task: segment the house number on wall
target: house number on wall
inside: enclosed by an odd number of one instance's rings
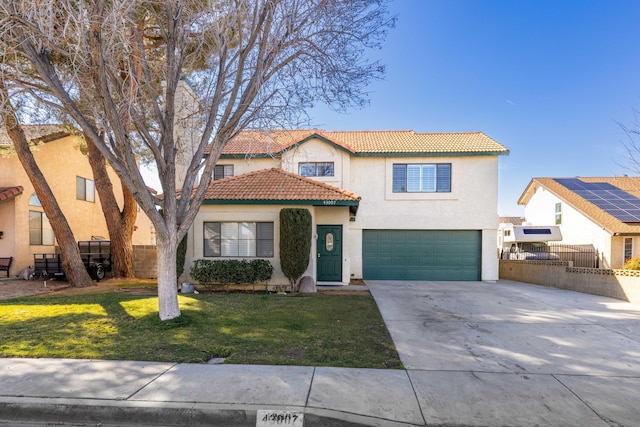
[[[323,203],[323,205],[336,205],[337,201],[333,200],[324,200]]]

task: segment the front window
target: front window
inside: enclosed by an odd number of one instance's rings
[[[214,168],[214,174],[213,179],[216,180],[234,176],[234,166],[232,165],[216,165]]]
[[[204,249],[204,257],[263,257],[268,258],[274,256],[274,237],[273,222],[205,222],[203,227]]]
[[[557,225],[561,225],[562,223],[562,204],[559,202],[555,204],[555,224]]]
[[[29,211],[29,241],[30,245],[35,245],[50,246],[54,245],[54,234],[50,223],[47,217],[43,212]]]
[[[95,202],[95,184],[93,180],[88,179],[80,177],[76,177],[76,196],[77,200],[82,200],[90,202]]]
[[[299,175],[307,177],[319,177],[334,176],[334,162],[306,162],[304,163],[299,163]]]
[[[416,192],[451,192],[451,164],[393,164],[393,193]]]

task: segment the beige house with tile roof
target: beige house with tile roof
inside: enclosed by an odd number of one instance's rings
[[[305,274],[316,279],[319,284],[347,284],[353,279],[424,280],[498,280],[498,263],[496,254],[498,157],[509,153],[506,148],[482,133],[419,133],[412,131],[329,131],[309,129],[304,130],[248,131],[240,134],[226,146],[217,164],[212,185],[191,231],[186,271],[195,258],[243,258],[262,257],[271,261],[275,269],[273,284],[287,283],[279,268],[279,212],[284,207],[302,207],[312,213],[314,231],[310,266]],[[266,240],[258,243],[260,232]],[[259,244],[263,244],[264,253],[260,254]]]
[[[524,206],[526,221],[534,225],[552,225],[556,224],[560,227],[563,239],[561,243],[576,245],[592,245],[598,250],[601,268],[621,268],[627,258],[640,255],[640,222],[625,222],[560,183],[567,178],[535,178],[530,181],[517,203]],[[568,179],[588,183],[606,183],[640,199],[640,177],[578,177]]]
[[[33,153],[37,163],[43,172],[65,215],[77,241],[90,240],[94,237],[108,238],[108,232],[99,198],[93,184],[93,173],[86,157],[79,148],[80,142],[79,138],[70,134],[57,125],[28,125],[23,127],[29,140],[40,143]],[[20,270],[33,264],[34,254],[55,253],[55,237],[27,175],[17,157],[10,154],[9,147],[11,143],[4,129],[0,129],[0,231],[2,235],[0,242],[0,257],[15,257],[9,274],[17,275]],[[133,239],[135,244],[143,244],[148,245],[153,243],[153,227],[144,213],[139,213]],[[112,182],[119,182],[117,176],[111,171]],[[115,196],[122,202],[121,193]]]

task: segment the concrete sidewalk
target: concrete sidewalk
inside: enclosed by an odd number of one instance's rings
[[[0,425],[40,425],[56,422],[78,425],[217,426],[351,426],[358,425],[389,426],[423,425],[432,426],[603,426],[640,426],[640,306],[612,299],[510,282],[372,282],[368,283],[407,370],[387,370],[289,366],[209,365],[51,359],[0,359]],[[265,411],[286,411],[304,418],[277,424],[264,420]]]

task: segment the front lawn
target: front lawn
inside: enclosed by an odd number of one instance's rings
[[[179,319],[163,322],[158,319],[157,297],[134,295],[121,292],[110,292],[67,296],[51,296],[0,301],[0,357],[45,357],[204,363],[215,357],[226,357],[226,363],[323,366],[370,368],[402,368],[401,363],[374,300],[368,293],[349,295],[202,294],[179,297],[182,315]]]

